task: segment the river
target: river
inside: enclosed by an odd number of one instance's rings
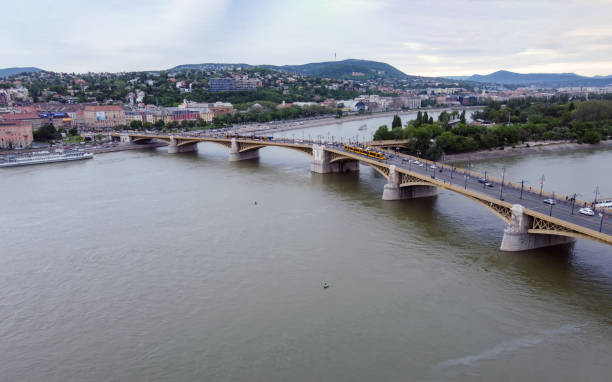
[[[445,190],[436,198],[385,203],[380,199],[385,179],[365,166],[359,174],[312,174],[308,156],[280,148],[264,148],[258,161],[228,163],[226,148],[202,142],[198,153],[167,155],[165,148],[109,153],[82,162],[4,169],[0,173],[0,194],[4,203],[0,217],[0,381],[343,381],[607,380],[612,373],[612,248],[582,239],[573,246],[518,253],[501,253],[498,249],[505,224],[477,203]],[[610,150],[547,154],[474,163],[478,170],[500,171],[503,166],[514,181],[523,173],[533,186],[541,172],[559,192],[579,192],[589,197],[595,184],[611,197],[612,177],[606,176],[611,158]]]
[[[319,139],[329,141],[341,139],[362,142],[371,141],[378,127],[385,125],[390,129],[392,124],[393,116],[385,115],[387,116],[374,116],[371,118],[360,120],[354,120],[348,119],[325,125],[319,126],[280,132],[273,134],[276,137],[281,138],[315,140]],[[418,111],[404,111],[398,113],[404,126],[408,121],[416,119]],[[422,110],[422,112],[427,112],[429,117],[433,117],[436,121],[441,112],[439,108],[431,110]],[[466,119],[468,122],[472,121],[472,113],[483,109],[466,109]]]

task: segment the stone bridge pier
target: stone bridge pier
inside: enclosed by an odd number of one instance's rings
[[[241,151],[240,145],[235,138],[232,138],[231,141],[229,157],[229,161],[238,161],[255,159],[259,159],[259,148],[249,149],[251,150],[245,150]]]
[[[354,172],[359,171],[359,160],[344,160],[332,161],[332,153],[326,151],[322,145],[313,144],[312,149],[312,155],[311,170],[312,172],[324,174],[329,173]]]
[[[170,140],[168,146],[168,152],[169,154],[173,154],[189,152],[197,152],[198,150],[197,143],[199,142],[193,142],[185,144],[181,144],[172,136],[171,135]]]
[[[511,209],[512,214],[511,219],[504,231],[502,242],[500,248],[503,251],[524,251],[539,248],[574,243],[576,239],[572,237],[559,235],[532,233],[527,232],[532,225],[532,217],[523,213],[523,206],[516,204]]]
[[[129,134],[121,133],[119,136],[119,142],[122,144],[129,144],[133,141],[132,140]]]
[[[437,194],[437,189],[435,186],[421,185],[407,185],[402,187],[402,174],[396,171],[396,165],[391,165],[389,169],[389,175],[387,184],[384,187],[382,198],[384,200],[402,200],[436,196]]]

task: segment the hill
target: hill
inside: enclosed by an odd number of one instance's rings
[[[240,63],[235,64],[227,63],[203,63],[201,64],[189,64],[179,65],[167,70],[169,73],[181,71],[186,70],[233,70],[237,68],[249,68],[253,67],[252,65]]]
[[[465,78],[465,80],[486,83],[494,83],[516,85],[525,85],[560,86],[600,86],[609,84],[612,78],[612,76],[599,76],[591,77],[581,76],[574,73],[530,73],[524,74],[512,72],[504,70],[502,70],[486,75],[482,75],[476,74]]]
[[[407,75],[399,70],[388,64],[380,62],[364,60],[348,59],[349,60],[311,63],[300,65],[282,65],[284,66],[268,65],[233,64],[217,63],[209,63],[180,65],[167,70],[173,72],[184,70],[232,70],[239,67],[243,68],[262,67],[273,70],[321,78],[346,79],[368,79],[372,78],[395,79],[407,79],[416,77]]]
[[[8,68],[0,69],[0,78],[5,78],[10,76],[16,74],[27,72],[27,73],[34,72],[39,72],[44,70],[34,67],[14,67],[12,68]]]
[[[334,61],[304,64],[305,65],[294,65],[274,66],[266,65],[268,68],[287,72],[291,72],[314,77],[324,77],[338,79],[380,78],[389,79],[402,79],[415,78],[407,75],[389,64],[374,61],[351,59],[340,61]]]

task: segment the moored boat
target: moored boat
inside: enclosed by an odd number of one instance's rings
[[[56,152],[42,151],[16,155],[9,155],[4,158],[0,159],[0,167],[13,167],[17,166],[41,164],[89,159],[93,158],[93,153],[81,151],[70,151],[56,150]]]

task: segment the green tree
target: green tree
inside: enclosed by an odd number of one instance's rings
[[[395,115],[393,118],[392,125],[392,129],[399,128],[397,127],[401,128],[402,126],[402,122],[400,117],[398,116],[400,115]]]
[[[60,134],[52,124],[42,125],[39,129],[36,129],[33,133],[33,137],[35,141],[42,142],[48,142],[52,140],[58,139],[62,138]]]
[[[600,142],[601,138],[601,135],[597,132],[591,129],[591,130],[586,131],[583,137],[583,142],[591,144],[595,144]]]
[[[130,122],[130,128],[137,130],[142,129],[143,126],[142,121],[138,120],[134,120]]]

